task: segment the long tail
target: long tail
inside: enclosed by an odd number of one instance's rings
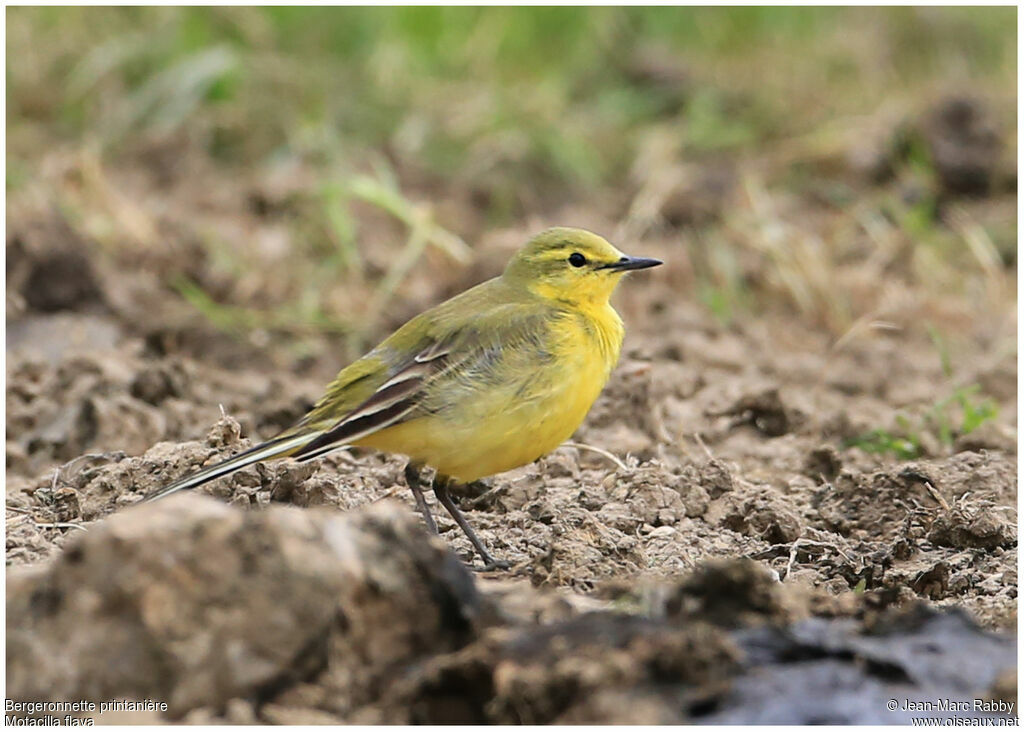
[[[233,457],[187,476],[145,498],[147,502],[159,499],[182,490],[191,489],[260,461],[289,454],[316,439],[320,433],[313,432],[300,435],[291,435],[275,438],[254,447]]]

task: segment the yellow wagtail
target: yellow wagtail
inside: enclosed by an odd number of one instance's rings
[[[420,486],[420,469],[425,465],[435,468],[434,495],[458,523],[488,567],[504,566],[490,555],[452,499],[448,489],[453,482],[469,482],[527,464],[552,451],[573,434],[603,388],[618,358],[624,334],[622,321],[608,300],[624,272],[660,265],[660,260],[626,256],[600,236],[580,229],[554,227],[534,237],[511,260],[502,275],[481,284],[413,318],[365,356],[343,369],[305,417],[273,439],[182,479],[151,496],[150,500],[202,484],[261,460],[289,456],[304,461],[343,446],[364,446],[409,456],[406,479],[429,529],[438,533]]]

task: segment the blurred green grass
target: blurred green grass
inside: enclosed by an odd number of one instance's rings
[[[666,224],[660,210],[673,181],[691,170],[736,171],[733,199],[720,194],[713,218],[669,225],[697,298],[726,323],[763,306],[770,294],[839,336],[877,305],[878,275],[906,278],[892,289],[925,283],[944,297],[1000,288],[999,257],[1015,262],[1016,219],[984,210],[957,211],[956,227],[939,220],[935,170],[914,139],[887,186],[851,182],[829,171],[865,137],[865,119],[915,116],[941,96],[967,91],[992,100],[1001,130],[1016,127],[1016,8],[893,8],[261,7],[23,7],[7,9],[8,193],[40,180],[50,158],[71,151],[80,180],[46,174],[55,209],[107,254],[160,240],[169,213],[113,178],[141,164],[158,180],[162,169],[148,158],[161,140],[186,139],[167,154],[201,154],[208,162],[202,185],[223,184],[249,195],[278,169],[300,171],[284,198],[251,204],[276,210],[286,229],[287,260],[273,260],[273,278],[251,274],[268,266],[241,236],[230,239],[204,222],[174,222],[205,251],[205,270],[183,258],[164,265],[164,283],[227,332],[242,332],[263,321],[283,330],[360,330],[350,349],[356,353],[395,293],[429,250],[464,253],[458,235],[477,236],[491,228],[549,219],[567,203],[621,218],[622,231],[635,238]],[[224,206],[213,214],[223,221],[232,212],[255,228],[253,213]],[[387,261],[372,255],[381,239],[399,243]],[[433,208],[461,197],[463,202],[443,216]],[[842,270],[851,262],[869,263],[864,275]],[[706,188],[698,171],[695,198]],[[821,222],[823,208],[836,222]]]
[[[330,160],[359,148],[397,147],[443,176],[496,159],[511,160],[526,174],[560,185],[593,186],[612,183],[630,160],[632,132],[659,121],[678,119],[691,152],[749,147],[812,129],[825,118],[860,112],[935,76],[954,75],[963,85],[993,85],[1015,78],[1015,8],[1007,8],[473,8],[445,7],[369,8],[8,8],[8,125],[41,124],[60,139],[98,139],[106,149],[122,150],[134,135],[166,133],[186,124],[204,126],[210,152],[227,161],[249,160],[290,150]],[[20,159],[31,155],[14,128],[10,152]],[[652,48],[662,54],[645,62],[641,55]]]

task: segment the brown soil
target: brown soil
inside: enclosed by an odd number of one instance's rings
[[[773,337],[770,323],[724,331],[678,300],[665,308],[671,292],[656,282],[630,286],[631,329],[625,358],[574,441],[620,455],[622,466],[586,448],[565,447],[529,466],[493,478],[484,495],[462,496],[468,515],[484,541],[533,582],[593,593],[606,585],[676,575],[709,558],[749,556],[778,571],[782,579],[843,591],[894,587],[945,604],[966,605],[987,626],[1013,627],[1016,603],[1016,451],[1001,422],[956,454],[905,462],[842,448],[843,439],[869,430],[910,394],[930,394],[943,379],[937,359],[916,354],[913,345],[878,338],[832,353],[810,333]],[[18,564],[44,560],[72,533],[215,458],[228,456],[290,423],[317,394],[317,380],[261,370],[225,370],[189,357],[154,354],[105,315],[61,315],[16,322],[8,362],[8,562]],[[201,490],[238,504],[332,505],[346,510],[392,496],[412,503],[403,481],[401,457],[342,453],[305,466],[277,463],[250,468]],[[470,546],[442,510],[438,515],[442,532],[468,561]],[[1015,373],[1015,360],[1010,356],[989,366],[987,374]],[[832,384],[845,371],[873,385]],[[50,360],[32,346],[41,342],[64,351]],[[1013,420],[1013,393],[1003,403],[1002,420]],[[95,332],[112,335],[106,347],[95,347]],[[666,337],[644,336],[642,323]],[[802,352],[786,341],[802,341]]]
[[[662,582],[629,612],[511,577],[479,583],[439,537],[429,537],[407,507],[390,500],[342,514],[334,509],[271,506],[262,511],[244,510],[194,493],[126,510],[76,536],[51,564],[11,573],[8,582],[8,692],[16,700],[133,699],[165,701],[164,717],[198,723],[446,723],[906,722],[913,714],[883,706],[891,698],[990,698],[998,709],[970,709],[973,717],[1004,716],[1016,690],[1004,680],[1015,664],[1015,644],[1006,637],[980,631],[963,613],[937,613],[918,601],[893,608],[896,593],[871,591],[843,599],[815,590],[794,591],[750,559],[710,560],[680,579]],[[110,723],[120,718],[103,713],[91,716]]]
[[[494,631],[447,641],[416,674],[381,691],[369,683],[344,708],[332,707],[316,675],[276,682],[257,705],[235,699],[235,688],[210,700],[198,686],[175,709],[192,721],[680,721],[698,716],[729,722],[727,695],[756,691],[721,685],[749,666],[757,641],[722,632],[827,617],[867,623],[874,608],[961,608],[980,625],[1000,631],[1017,626],[1016,364],[1014,298],[1009,295],[979,314],[971,303],[944,303],[958,338],[950,377],[913,308],[886,313],[886,328],[850,327],[842,338],[791,310],[776,306],[724,324],[691,298],[692,271],[678,232],[654,230],[624,250],[665,259],[666,266],[628,281],[616,300],[628,330],[622,361],[573,442],[534,464],[492,478],[484,492],[459,498],[485,544],[514,567],[471,579],[507,618]],[[189,210],[271,236],[278,224],[245,203],[264,183],[194,189],[186,178],[147,183],[143,166],[115,181],[167,199],[156,222],[174,244],[107,252],[71,231],[55,208],[12,207],[8,231],[7,432],[7,562],[37,570],[68,559],[63,547],[174,478],[270,436],[301,415],[353,347],[334,335],[306,338],[301,354],[277,333],[258,332],[248,340],[218,332],[159,282],[184,268],[227,300],[245,301],[237,288],[277,298],[272,264],[249,283],[218,283],[214,267],[172,226]],[[275,504],[352,511],[389,498],[414,506],[402,477],[402,457],[355,451],[300,466],[284,462],[252,467],[198,490],[257,513]],[[371,335],[379,338],[410,315],[499,270],[509,251],[537,227],[532,225],[477,238],[471,267],[458,270],[442,257],[427,256]],[[950,444],[931,424],[920,428],[922,457],[911,461],[850,446],[850,439],[880,428],[896,430],[898,414],[926,415],[935,401],[970,383],[998,405],[998,416]],[[578,224],[610,234],[614,227],[600,214],[569,205],[545,212],[545,223]],[[712,560],[748,558],[764,573],[760,583],[705,571]],[[469,563],[470,544],[443,511],[435,511],[443,539]],[[824,665],[865,651],[848,638],[815,656]],[[975,178],[950,154],[948,186],[970,189]],[[668,704],[660,679],[678,679],[687,690]],[[936,135],[959,118],[950,110],[931,121]],[[132,692],[157,693],[140,676]],[[736,199],[724,197],[707,205],[725,210]],[[383,243],[369,257],[386,261],[389,250]],[[275,593],[291,592],[282,569]],[[673,616],[694,622],[651,626]],[[102,693],[128,693],[112,682]],[[283,653],[302,650],[299,636]],[[843,273],[855,281],[859,263]],[[784,642],[807,649],[795,635]],[[139,665],[159,678],[160,667]],[[299,612],[287,622],[310,622]]]

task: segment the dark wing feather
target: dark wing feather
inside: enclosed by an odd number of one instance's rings
[[[400,368],[368,398],[322,434],[290,456],[300,458],[315,452],[323,452],[328,446],[348,443],[403,421],[420,405],[419,397],[428,381],[452,366],[450,342],[434,342],[414,355],[404,366]]]

